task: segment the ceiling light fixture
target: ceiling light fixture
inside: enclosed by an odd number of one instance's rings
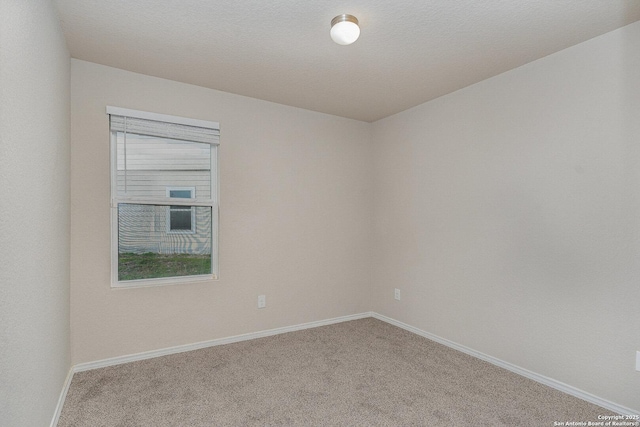
[[[332,19],[331,24],[331,29],[330,34],[333,41],[338,44],[343,45],[347,45],[351,44],[357,40],[360,34],[360,30],[357,18],[351,15],[345,14],[341,14]]]

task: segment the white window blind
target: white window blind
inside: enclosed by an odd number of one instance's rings
[[[219,129],[199,127],[188,125],[151,120],[125,116],[114,115],[110,115],[110,126],[112,131],[116,131],[144,135],[195,142],[214,144],[219,144]]]

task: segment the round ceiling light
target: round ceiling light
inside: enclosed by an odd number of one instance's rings
[[[360,30],[357,18],[351,15],[345,14],[341,14],[332,19],[331,24],[331,30],[330,34],[333,41],[338,44],[343,45],[347,45],[351,44],[357,40],[360,34]]]

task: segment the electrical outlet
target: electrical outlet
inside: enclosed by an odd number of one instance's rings
[[[267,307],[266,306],[266,296],[264,295],[259,295],[258,298],[258,307],[259,309]]]
[[[640,371],[640,351],[637,351],[636,354],[636,370],[639,371]]]
[[[394,291],[394,298],[397,300],[401,300],[401,295],[400,290],[396,288]]]

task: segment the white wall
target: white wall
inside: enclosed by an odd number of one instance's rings
[[[0,380],[0,426],[44,426],[50,423],[70,365],[69,339],[69,142],[69,56],[54,7],[50,1],[34,0],[1,0],[0,5],[0,184]]]
[[[72,359],[74,364],[363,312],[369,309],[372,209],[370,124],[326,115],[129,72],[72,59],[71,118],[71,297]],[[107,105],[220,122],[221,129],[220,164],[220,281],[135,289],[110,289],[109,139]],[[257,310],[257,295],[266,294],[268,308]]]
[[[640,411],[640,373],[634,369],[636,351],[640,348],[640,75],[640,26],[638,22],[373,124],[375,168],[374,310],[429,332],[631,408]],[[402,301],[393,300],[393,287],[402,289]]]

